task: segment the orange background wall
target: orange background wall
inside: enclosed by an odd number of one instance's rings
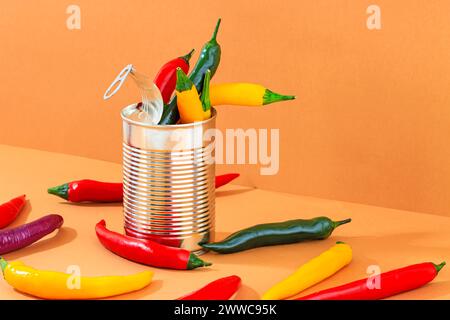
[[[450,215],[450,142],[450,14],[450,1],[352,1],[348,0],[288,1],[263,0],[253,1],[186,1],[108,0],[36,1],[2,1],[0,13],[0,44],[1,96],[0,143],[22,146],[121,162],[121,121],[118,113],[121,107],[138,99],[137,91],[130,81],[109,103],[102,100],[103,92],[122,67],[131,62],[142,72],[153,75],[161,64],[194,48],[198,51],[209,37],[218,16],[223,18],[219,39],[223,49],[222,62],[214,81],[249,81],[262,83],[273,90],[297,95],[298,100],[259,109],[240,107],[219,107],[219,128],[281,128],[280,173],[275,176],[260,176],[257,166],[219,166],[219,172],[234,170],[242,172],[241,184],[293,193]],[[381,7],[382,29],[370,31],[366,26],[366,8],[373,3]],[[81,30],[68,30],[66,8],[70,3],[81,6]]]

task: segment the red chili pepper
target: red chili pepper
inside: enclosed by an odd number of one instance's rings
[[[173,237],[159,236],[146,235],[145,240],[156,242],[163,245],[173,247],[179,248],[181,247],[183,243],[183,239],[178,239]],[[126,231],[126,235],[134,238],[138,238],[142,239],[142,235],[131,230],[127,229]]]
[[[215,188],[218,188],[222,186],[227,184],[235,179],[241,175],[237,173],[230,173],[228,174],[227,174],[216,176],[215,181]]]
[[[54,187],[48,189],[48,193],[56,195],[71,202],[123,202],[123,187],[122,183],[113,183],[90,180],[86,179],[67,183]],[[236,173],[222,175],[216,176],[216,189],[230,182],[240,175]]]
[[[48,193],[56,195],[71,202],[84,202],[88,201],[97,202],[122,202],[123,196],[122,183],[111,183],[85,179],[83,180],[75,181],[54,187],[48,189]]]
[[[368,278],[359,280],[340,286],[317,292],[310,295],[299,298],[296,300],[374,300],[383,299],[400,293],[418,288],[433,280],[444,266],[445,261],[438,265],[428,262],[426,263],[417,264],[383,273],[379,275],[379,281],[380,287],[376,289],[375,282]]]
[[[7,226],[15,220],[20,212],[22,210],[26,203],[26,197],[27,196],[24,195],[17,197],[1,205],[0,206],[0,229],[5,227]]]
[[[235,275],[230,276],[218,279],[210,283],[196,291],[184,296],[177,299],[178,300],[228,300],[236,293],[240,286],[241,282],[241,278]]]
[[[189,70],[189,61],[195,49],[192,49],[189,53],[181,57],[176,58],[170,61],[163,65],[155,77],[154,82],[159,89],[161,93],[164,103],[168,103],[175,88],[176,84],[176,71],[178,67],[182,69],[186,74]]]
[[[97,223],[95,230],[98,238],[104,247],[116,254],[126,259],[154,267],[184,270],[189,270],[201,267],[209,266],[212,264],[202,260],[188,250],[166,246],[149,240],[138,239],[111,231],[106,228],[106,222],[103,220]]]

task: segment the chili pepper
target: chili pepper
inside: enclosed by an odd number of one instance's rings
[[[218,279],[210,283],[196,291],[184,296],[177,299],[178,300],[228,300],[236,293],[240,286],[241,282],[240,277],[234,275]]]
[[[95,230],[98,238],[105,248],[118,255],[129,260],[156,267],[183,270],[189,270],[201,267],[209,266],[212,264],[202,260],[194,254],[187,250],[183,249],[166,246],[153,241],[138,239],[111,231],[106,228],[106,222],[103,220],[97,223]]]
[[[215,183],[215,188],[218,188],[222,186],[227,184],[235,179],[241,175],[237,173],[229,173],[231,174],[227,174],[216,176]]]
[[[206,118],[210,118],[211,101],[210,100],[210,84],[211,74],[210,70],[207,70],[206,75],[205,73],[203,88],[201,96],[201,102],[203,110],[203,111],[208,113],[210,115]]]
[[[103,182],[92,180],[88,180],[86,179],[67,183],[47,189],[49,194],[53,194],[71,202],[84,202],[88,201],[93,202],[123,202],[123,183],[115,183]],[[230,182],[240,175],[236,173],[227,174],[216,176],[215,181],[215,187],[218,188]]]
[[[179,66],[186,74],[189,70],[189,61],[195,49],[192,49],[189,53],[181,57],[172,60],[163,65],[157,74],[154,80],[155,85],[158,87],[161,93],[164,103],[168,103],[175,88],[176,82],[176,70]]]
[[[290,297],[318,283],[331,276],[350,263],[352,259],[352,250],[350,246],[342,242],[338,242],[333,247],[314,258],[310,260],[299,268],[294,273],[271,288],[262,296],[262,300],[277,300]]]
[[[129,229],[125,230],[127,236],[129,236],[133,238],[137,238],[144,241],[150,241],[155,242],[162,245],[170,247],[181,248],[183,244],[184,239],[182,239],[174,237],[158,235],[146,235],[145,238],[142,238],[142,234],[135,232]]]
[[[12,229],[0,231],[0,254],[3,254],[17,250],[27,246],[37,241],[62,226],[64,220],[60,215],[50,214],[34,221]]]
[[[232,253],[259,247],[300,242],[308,240],[318,240],[328,238],[336,227],[350,222],[351,219],[344,220],[335,222],[326,217],[317,217],[317,218],[306,220],[299,219],[276,223],[260,224],[235,232],[220,242],[200,244],[204,248],[220,253]]]
[[[0,257],[0,264],[5,280],[14,288],[20,292],[40,298],[47,299],[93,299],[109,297],[139,290],[149,285],[153,276],[153,271],[146,271],[135,274],[124,276],[81,277],[77,280],[74,275],[60,272],[38,270],[26,265],[19,261],[8,262]]]
[[[210,109],[204,110],[197,90],[195,86],[192,81],[188,78],[179,67],[177,70],[177,80],[175,92],[177,97],[177,103],[180,116],[181,123],[191,123],[205,120],[210,118],[211,114]]]
[[[98,202],[121,202],[123,198],[123,194],[122,183],[109,183],[86,179],[84,180],[75,181],[54,187],[48,189],[48,193],[56,195],[71,202],[83,202],[87,201]]]
[[[296,299],[297,300],[375,300],[387,298],[394,295],[421,287],[433,280],[446,263],[444,262],[438,265],[428,262],[409,266],[384,273],[379,274],[379,288],[375,287],[374,279],[368,278],[359,280],[336,287],[324,290]]]
[[[205,74],[209,69],[211,73],[211,77],[213,77],[217,69],[220,62],[221,52],[221,48],[217,41],[217,35],[221,21],[221,19],[219,19],[216,25],[212,38],[203,47],[198,60],[189,76],[190,79],[194,84],[198,92],[202,92]],[[177,98],[175,95],[165,107],[159,124],[162,125],[176,124],[180,118],[177,102]]]
[[[26,197],[27,196],[24,195],[17,197],[1,205],[0,206],[0,229],[6,227],[16,219],[18,215],[26,204]]]
[[[295,96],[289,95],[282,95],[274,92],[258,84],[248,83],[226,83],[220,84],[211,85],[210,94],[211,103],[213,106],[222,105],[236,105],[257,106],[261,106],[281,101],[295,99]]]

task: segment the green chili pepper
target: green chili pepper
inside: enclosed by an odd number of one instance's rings
[[[210,85],[211,71],[208,69],[205,75],[204,80],[203,87],[203,91],[201,97],[201,101],[203,109],[203,111],[207,111],[211,109],[210,92]]]
[[[220,62],[221,52],[221,48],[216,39],[221,21],[220,18],[217,23],[211,40],[206,43],[202,49],[200,56],[189,77],[196,87],[198,92],[201,93],[203,88],[204,77],[207,71],[210,70],[212,78],[216,71]],[[180,117],[177,105],[177,99],[175,95],[164,108],[162,116],[159,124],[161,125],[176,124]]]
[[[351,222],[351,219],[344,220],[335,222],[326,217],[319,217],[308,220],[299,219],[276,223],[261,224],[238,231],[232,234],[222,241],[219,242],[200,244],[206,249],[220,253],[233,253],[259,247],[265,246],[294,243],[310,240],[318,240],[328,238],[336,227]]]

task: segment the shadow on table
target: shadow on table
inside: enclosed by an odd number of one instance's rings
[[[450,292],[450,281],[435,281],[437,282],[432,282],[416,290],[420,291],[413,290],[408,292],[402,293],[392,297],[391,299],[406,300],[420,299],[421,300],[428,300],[443,299],[442,296],[447,296]]]
[[[157,280],[153,282],[147,287],[139,291],[114,297],[112,299],[128,299],[133,300],[143,298],[152,299],[152,294],[159,290],[163,287],[163,280]],[[246,285],[242,285],[236,295],[234,300],[259,300],[259,295],[255,290],[250,287]],[[173,298],[177,299],[178,297]]]
[[[40,252],[52,249],[57,247],[62,246],[72,241],[76,238],[77,234],[76,230],[72,228],[66,227],[61,227],[55,235],[50,238],[43,239],[29,246],[13,252],[4,255],[9,260],[16,260],[29,255]]]
[[[251,287],[247,285],[243,284],[239,289],[234,299],[235,300],[260,300],[260,297],[258,293]]]
[[[215,195],[216,197],[220,197],[236,195],[248,192],[255,190],[255,188],[244,188],[246,189],[228,190],[222,190],[216,191]]]
[[[84,202],[80,203],[68,202],[59,202],[59,204],[70,206],[83,207],[122,207],[124,203],[120,202],[104,202],[106,203],[101,202],[97,203],[91,202]]]
[[[109,299],[120,300],[137,300],[145,297],[147,301],[152,299],[152,294],[161,289],[163,285],[163,280],[154,280],[156,281],[152,281],[150,285],[145,288],[141,290],[125,294],[112,297]]]

